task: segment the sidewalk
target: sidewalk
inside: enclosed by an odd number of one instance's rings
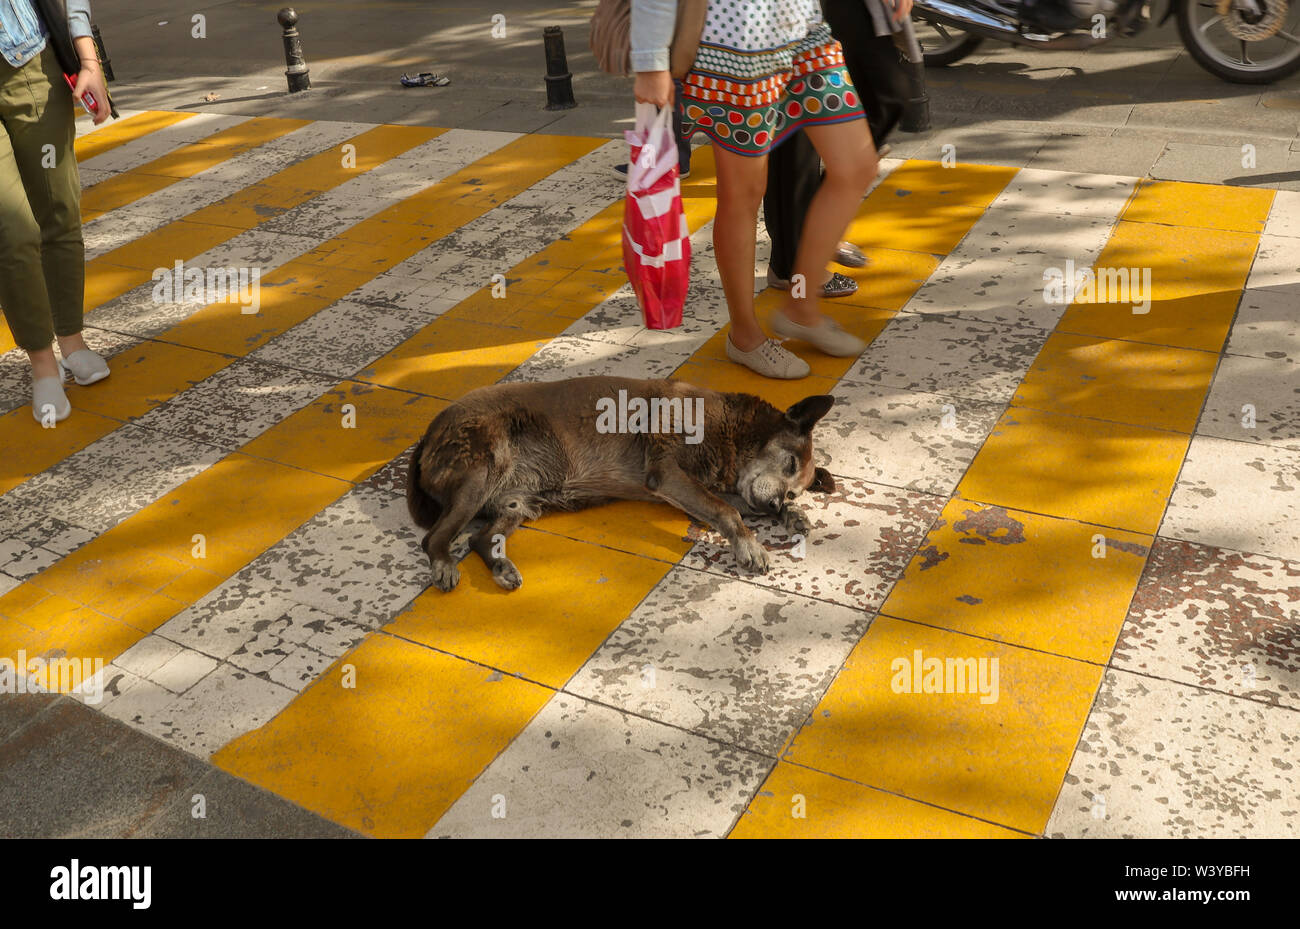
[[[291,834],[681,836],[1296,836],[1300,591],[1300,193],[958,162],[893,159],[847,235],[872,257],[857,295],[824,308],[871,343],[859,359],[831,359],[799,345],[814,374],[799,383],[765,381],[724,360],[725,308],[710,249],[714,183],[709,150],[698,150],[683,195],[695,251],[687,319],[677,331],[645,331],[620,266],[621,187],[611,171],[626,145],[592,137],[150,110],[81,136],[91,344],[113,357],[109,382],[70,390],[74,416],[48,431],[32,420],[24,365],[8,341],[0,358],[0,653],[103,658],[105,695],[88,716],[71,698],[0,697],[0,834],[220,834],[271,821]],[[809,500],[816,526],[803,551],[773,525],[758,530],[775,558],[768,576],[737,575],[723,540],[668,507],[626,503],[538,520],[511,538],[524,587],[506,595],[471,557],[453,594],[426,589],[428,569],[402,499],[406,453],[436,412],[476,385],[597,373],[676,378],[787,403],[831,391],[838,403],[813,435],[838,492]],[[1044,303],[1044,270],[1075,266],[1151,270],[1151,305]],[[155,270],[186,267],[259,269],[260,310],[155,297]],[[931,658],[981,669],[964,692],[926,693]],[[227,798],[210,824],[182,815],[198,783]],[[125,782],[86,745],[104,744],[145,774]],[[761,292],[760,315],[775,309],[779,295]],[[36,790],[64,771],[64,790]]]

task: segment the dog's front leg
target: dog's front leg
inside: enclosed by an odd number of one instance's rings
[[[647,469],[646,488],[657,496],[675,506],[692,517],[711,526],[727,537],[737,562],[743,568],[759,573],[767,573],[769,565],[768,555],[751,530],[745,526],[737,509],[711,492],[672,461],[663,461],[652,465]]]
[[[803,508],[791,503],[783,507],[778,517],[788,534],[808,536],[814,526]],[[761,511],[754,508],[740,494],[724,494],[720,497],[726,502],[732,505],[742,516],[755,517],[772,517],[771,511]]]
[[[783,526],[790,535],[799,535],[806,538],[812,530],[812,523],[804,509],[793,504],[788,504],[782,509],[781,518]]]

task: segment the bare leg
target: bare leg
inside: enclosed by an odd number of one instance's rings
[[[795,274],[802,274],[807,282],[825,280],[827,265],[834,255],[843,234],[861,204],[862,198],[877,173],[878,157],[865,119],[822,126],[807,126],[804,130],[825,164],[825,176],[808,210],[795,260]],[[803,297],[795,298],[792,293],[784,309],[786,317],[802,325],[816,326],[822,318],[817,304],[818,287],[805,287]]]
[[[65,358],[73,352],[88,348],[84,338],[83,333],[79,332],[69,336],[58,336],[57,338],[61,354]]]
[[[32,369],[32,376],[34,380],[59,375],[58,365],[52,348],[47,348],[42,350],[27,352]],[[70,353],[87,348],[82,332],[69,336],[58,336],[58,342],[62,356],[66,358]]]
[[[754,267],[758,210],[762,202],[767,182],[767,156],[750,157],[729,152],[714,144],[717,175],[717,206],[713,234],[715,256],[728,306],[731,327],[730,340],[741,351],[751,351],[767,340],[754,311]]]
[[[33,380],[59,375],[57,362],[52,348],[47,348],[37,351],[29,351],[28,355],[32,370]]]
[[[521,512],[501,514],[477,532],[470,540],[470,546],[482,559],[492,573],[494,581],[505,590],[514,590],[521,586],[522,578],[517,568],[507,556],[505,550],[505,541],[522,522],[523,516]]]

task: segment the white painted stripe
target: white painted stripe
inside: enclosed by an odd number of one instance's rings
[[[1275,293],[1287,293],[1296,296],[1296,303],[1300,305],[1300,243],[1294,237],[1262,234],[1259,239],[1259,245],[1246,285],[1247,291],[1267,291]]]
[[[1277,191],[1263,232],[1268,235],[1300,238],[1300,191]]]
[[[116,172],[132,170],[165,155],[182,146],[201,141],[215,133],[246,121],[248,117],[219,114],[201,113],[156,130],[78,164],[81,170]]]
[[[365,131],[366,125],[354,123],[333,122],[322,125],[314,123],[288,134],[277,141],[297,136],[298,147],[286,147],[266,144],[242,153],[136,201],[105,213],[83,226],[87,259],[94,258],[173,221],[218,201],[244,187],[259,182],[293,164]]]

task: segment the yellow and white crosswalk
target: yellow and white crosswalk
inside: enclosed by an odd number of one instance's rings
[[[724,358],[726,312],[709,245],[715,186],[709,150],[698,149],[682,195],[695,253],[685,323],[673,332],[645,331],[620,265],[621,187],[611,172],[626,146],[602,139],[144,111],[79,137],[87,239],[87,338],[112,359],[112,379],[70,392],[75,415],[49,430],[31,418],[21,353],[0,342],[0,653],[103,658],[108,689],[97,709],[368,836],[1294,835],[1300,660],[1289,632],[1300,590],[1300,394],[1300,194],[965,164],[891,161],[846,235],[871,257],[855,295],[824,308],[871,344],[856,360],[807,353],[813,375],[795,383],[762,380]],[[803,550],[774,527],[759,527],[777,565],[763,578],[735,573],[722,539],[669,507],[628,503],[542,518],[511,539],[525,585],[507,595],[471,557],[453,594],[434,591],[403,501],[405,452],[446,404],[479,385],[594,373],[677,377],[708,388],[754,392],[779,405],[828,391],[838,402],[814,437],[839,489],[810,505],[817,528]],[[1149,273],[1149,301],[1044,300],[1045,271],[1070,266]],[[155,288],[177,261],[190,268],[257,269],[258,311]],[[930,659],[972,670],[968,688],[901,686],[898,666]],[[1252,795],[1232,816],[1220,812],[1228,783]],[[759,314],[777,309],[781,294],[762,291]]]

